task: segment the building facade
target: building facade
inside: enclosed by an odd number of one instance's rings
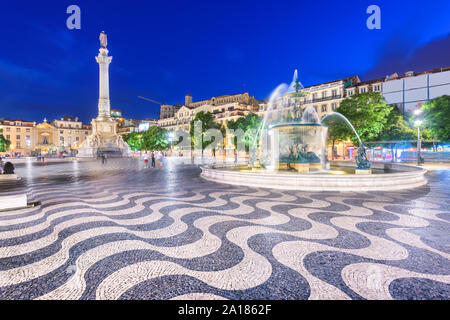
[[[33,129],[36,123],[31,121],[21,120],[2,120],[0,123],[0,129],[3,129],[3,134],[5,138],[11,142],[10,146],[8,151],[12,156],[19,155],[29,154],[33,146]]]
[[[54,141],[54,144],[57,148],[57,152],[64,152],[71,153],[79,147],[81,143],[85,140],[87,136],[91,134],[91,130],[90,125],[83,125],[81,121],[79,121],[78,117],[65,116],[65,117],[58,119],[52,120],[52,126],[56,128],[56,141]]]
[[[212,113],[215,118],[215,122],[226,127],[227,122],[231,120],[235,120],[246,115],[251,112],[257,113],[259,109],[259,104],[263,102],[258,100],[248,94],[249,93],[241,93],[243,94],[231,95],[227,95],[216,97],[206,100],[196,102],[192,102],[192,96],[189,94],[185,96],[185,104],[177,109],[173,116],[169,117],[161,118],[158,121],[158,126],[162,127],[169,130],[180,130],[189,131],[191,121],[197,113],[202,111]],[[167,105],[161,105],[161,113],[163,113],[163,109]]]
[[[397,105],[403,113],[411,113],[415,110],[421,108],[422,104],[427,103],[431,100],[437,97],[450,94],[450,67],[439,68],[419,73],[415,73],[414,71],[410,71],[401,76],[395,73],[384,80],[382,88],[382,93],[388,105]]]
[[[11,156],[29,156],[37,154],[46,154],[73,153],[86,138],[91,133],[91,129],[90,125],[85,125],[75,117],[65,116],[64,118],[56,119],[49,123],[44,119],[43,123],[36,124],[36,122],[21,120],[4,120],[0,122],[0,126],[6,139],[12,142],[7,153]]]

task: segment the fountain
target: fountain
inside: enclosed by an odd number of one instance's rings
[[[270,96],[267,110],[254,138],[253,146],[250,150],[249,162],[247,166],[225,166],[215,165],[202,167],[202,177],[209,180],[239,185],[311,191],[351,191],[396,190],[417,187],[426,183],[424,176],[426,171],[422,168],[389,163],[371,163],[367,158],[364,145],[354,127],[346,117],[338,112],[334,112],[320,119],[316,109],[312,105],[303,109],[302,105],[307,100],[308,92],[298,80],[298,73],[295,69],[293,80],[290,85],[282,84],[275,89]],[[356,162],[346,161],[329,161],[327,154],[327,137],[328,127],[325,120],[331,117],[335,117],[345,122],[352,130],[359,142],[359,146],[357,150]]]

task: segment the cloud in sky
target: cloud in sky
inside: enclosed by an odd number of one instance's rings
[[[383,77],[396,72],[402,74],[407,71],[414,71],[419,72],[429,70],[440,67],[446,67],[450,66],[450,33],[443,37],[435,39],[419,47],[415,47],[412,51],[402,37],[396,36],[386,43],[385,47],[380,51],[382,53],[376,66],[363,74],[362,78],[367,79]]]

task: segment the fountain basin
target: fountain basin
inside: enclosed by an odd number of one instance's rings
[[[271,155],[270,166],[277,170],[295,169],[298,172],[303,172],[318,171],[324,168],[324,149],[327,127],[317,123],[305,123],[294,122],[290,123],[282,123],[269,126],[268,134],[270,138],[270,147],[269,152]]]
[[[383,172],[378,174],[359,175],[353,174],[306,173],[290,173],[261,171],[257,172],[235,170],[230,168],[231,166],[223,165],[201,166],[202,171],[201,177],[207,180],[222,183],[245,186],[304,191],[380,191],[401,190],[419,187],[427,183],[425,176],[426,170],[420,167],[378,162],[372,162],[372,169]],[[356,163],[340,161],[338,162],[331,162],[331,165],[353,170]]]

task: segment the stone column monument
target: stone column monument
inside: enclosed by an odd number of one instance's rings
[[[112,119],[110,115],[109,80],[109,65],[113,57],[108,56],[107,43],[107,37],[103,30],[100,34],[100,45],[99,54],[95,57],[99,67],[99,88],[98,117],[91,120],[92,128],[92,134],[83,142],[78,150],[77,157],[96,157],[106,153],[108,156],[119,157],[129,156],[130,150],[128,144],[124,142],[121,136],[117,132],[117,122]]]

